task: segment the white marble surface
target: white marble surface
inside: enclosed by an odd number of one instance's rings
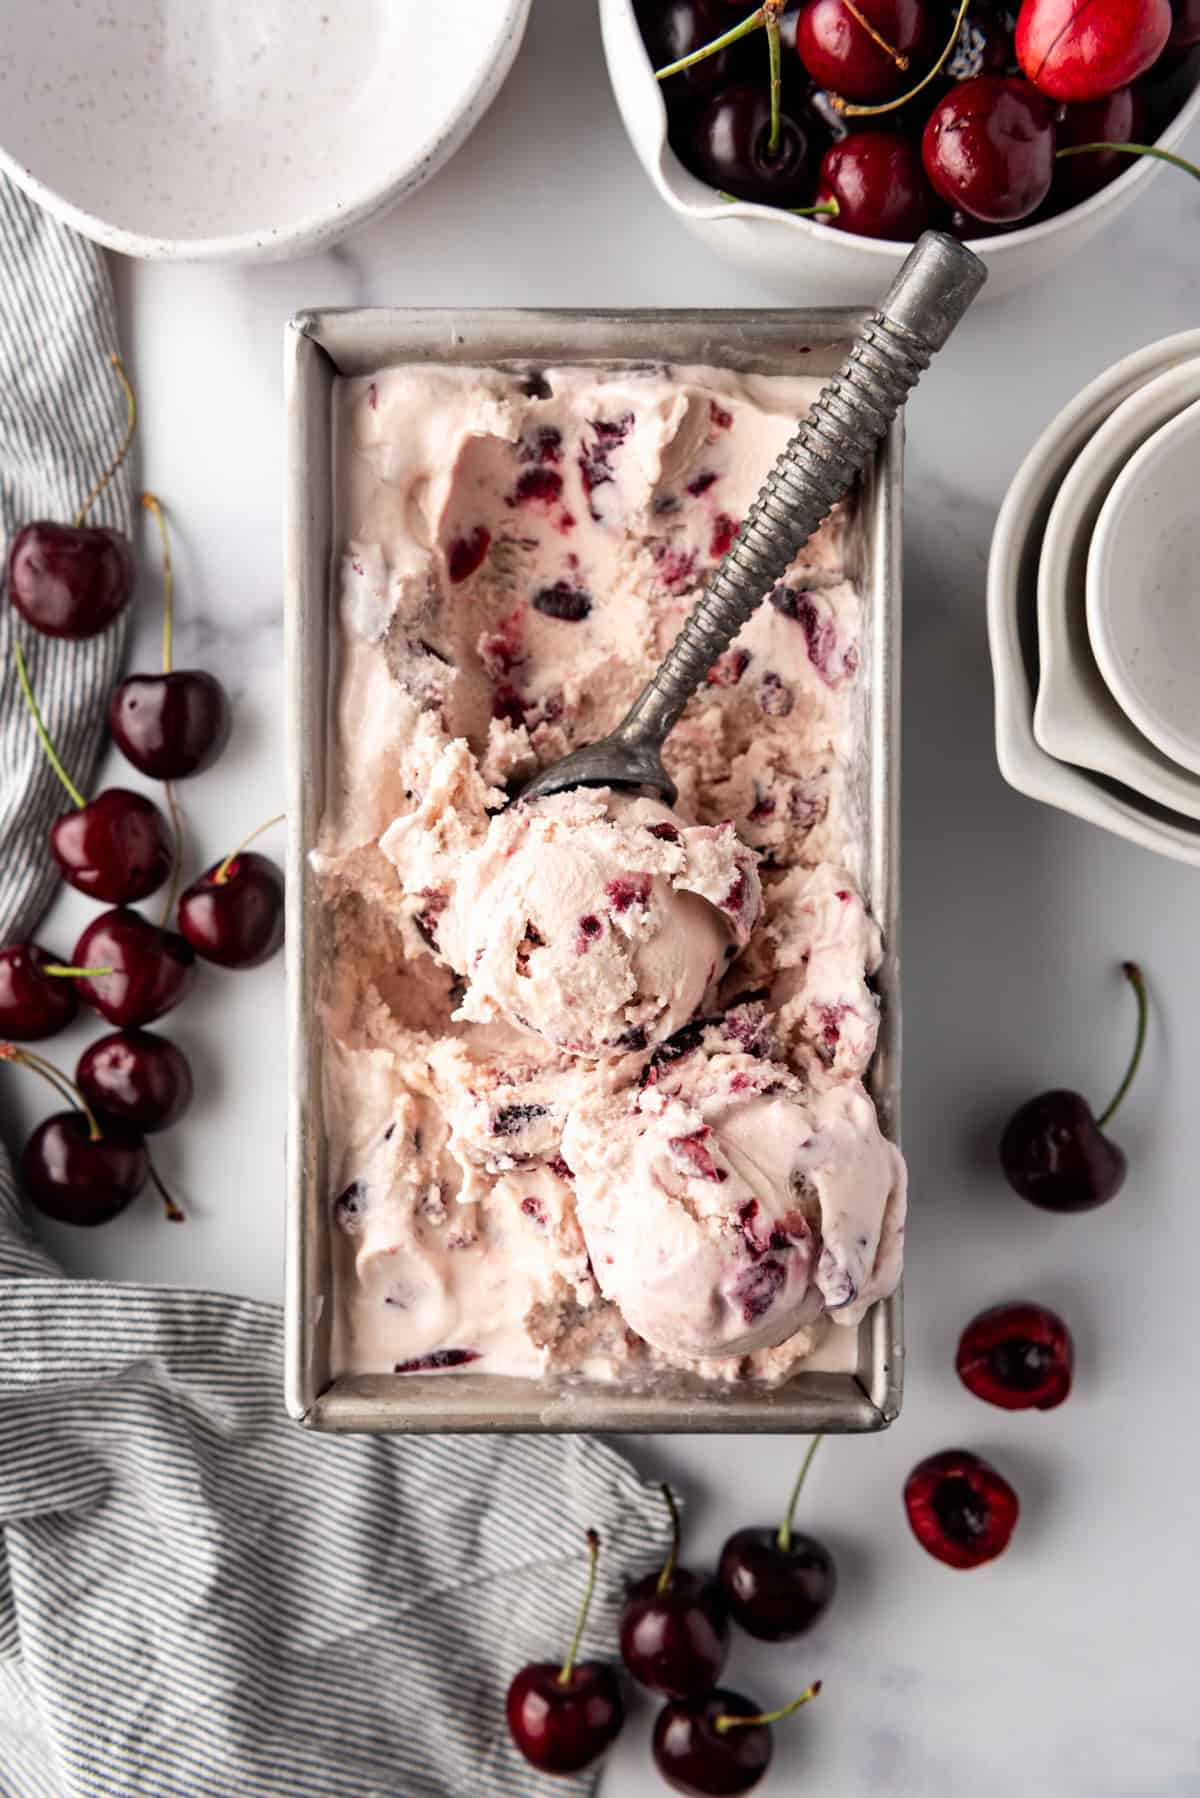
[[[1193,1596],[1200,1452],[1189,1420],[1199,1361],[1192,1298],[1200,1238],[1194,1131],[1199,1035],[1195,876],[1010,794],[993,764],[983,575],[991,523],[1005,485],[1032,438],[1069,394],[1120,354],[1198,320],[1200,196],[1185,177],[1166,172],[1138,209],[1051,285],[977,311],[911,406],[906,565],[905,779],[906,1133],[914,1190],[908,1282],[909,1394],[901,1420],[886,1437],[830,1442],[816,1464],[802,1519],[835,1547],[844,1584],[826,1626],[807,1643],[765,1652],[737,1644],[731,1676],[761,1699],[781,1700],[817,1674],[828,1680],[820,1702],[782,1731],[770,1792],[820,1791],[824,1798],[1175,1798],[1200,1791]],[[142,476],[171,507],[178,569],[178,658],[210,665],[235,691],[238,724],[226,759],[185,793],[195,855],[212,858],[282,804],[280,340],[287,315],[311,303],[754,305],[772,300],[705,256],[658,204],[626,145],[608,88],[590,0],[542,0],[508,89],[457,159],[403,209],[320,258],[254,269],[116,265],[125,340],[143,405]],[[53,1245],[73,1271],[225,1288],[272,1298],[280,1292],[284,1091],[281,964],[238,978],[207,970],[196,997],[169,1025],[196,1065],[199,1102],[158,1158],[192,1215],[185,1229],[170,1228],[148,1202],[95,1236],[54,1230]],[[1036,1214],[1006,1191],[992,1145],[1011,1105],[1046,1083],[1075,1083],[1099,1100],[1115,1082],[1133,1019],[1115,964],[1129,954],[1145,959],[1156,1002],[1145,1076],[1120,1124],[1133,1169],[1126,1191],[1107,1211],[1070,1221]],[[1078,1337],[1078,1390],[1062,1412],[1013,1418],[966,1397],[951,1372],[957,1330],[978,1306],[1025,1294],[1060,1306]],[[1019,1488],[1025,1511],[1011,1551],[998,1565],[965,1577],[930,1562],[908,1537],[899,1490],[912,1461],[954,1443],[990,1454]],[[646,1473],[676,1479],[691,1504],[690,1558],[712,1557],[730,1527],[775,1516],[798,1460],[795,1443],[646,1439],[627,1445]],[[663,1789],[647,1758],[650,1707],[642,1707],[604,1776],[604,1798],[647,1798]],[[27,1082],[4,1082],[4,1125],[15,1132],[43,1103]],[[144,585],[137,649],[144,664],[155,655],[158,618],[153,580]],[[88,907],[62,901],[42,934],[66,949]]]

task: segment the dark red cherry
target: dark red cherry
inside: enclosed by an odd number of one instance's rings
[[[13,540],[8,563],[8,591],[15,609],[36,629],[50,637],[80,640],[94,636],[106,629],[126,606],[133,590],[134,568],[131,545],[120,532],[106,527],[78,526],[41,521],[23,527]]]
[[[826,221],[835,228],[860,235],[896,241],[914,241],[929,225],[932,201],[919,150],[908,138],[891,132],[858,131],[827,149],[821,163],[816,196],[817,204],[835,203],[838,213]]]
[[[128,761],[142,773],[156,780],[179,780],[203,771],[213,764],[227,744],[230,728],[230,710],[225,690],[217,678],[202,670],[186,669],[160,674],[134,674],[120,683],[111,696],[107,718],[112,737]]]
[[[696,119],[688,141],[687,165],[718,189],[743,200],[800,208],[810,202],[816,167],[813,138],[807,128],[786,111],[781,114],[777,151],[770,153],[771,111],[768,93],[746,85],[733,85],[710,100]]]
[[[1124,87],[1099,100],[1062,107],[1056,126],[1056,148],[1060,150],[1083,144],[1142,141],[1143,109],[1140,97],[1134,88]],[[1052,189],[1052,201],[1063,207],[1081,203],[1132,166],[1132,158],[1117,151],[1101,150],[1058,159]]]
[[[762,1713],[754,1701],[733,1690],[718,1688],[703,1697],[668,1702],[656,1720],[652,1743],[653,1759],[666,1782],[674,1791],[700,1798],[734,1798],[755,1788],[765,1775],[773,1755],[772,1725],[820,1693],[820,1682],[815,1682],[791,1704],[773,1713]]]
[[[639,1581],[630,1588],[620,1619],[620,1647],[623,1660],[635,1678],[648,1688],[671,1697],[686,1697],[710,1691],[720,1676],[728,1650],[729,1625],[722,1593],[715,1579],[677,1566],[680,1521],[669,1486],[662,1489],[672,1517],[673,1541],[662,1570]]]
[[[1016,1493],[1004,1478],[983,1459],[967,1451],[956,1449],[929,1456],[914,1468],[904,1486],[904,1500],[910,1525],[919,1543],[931,1556],[958,1570],[970,1570],[996,1558],[1007,1546],[1018,1519],[1019,1503]]]
[[[108,903],[128,904],[149,896],[166,880],[173,862],[173,845],[168,823],[159,808],[143,794],[117,787],[106,789],[90,802],[61,816],[50,829],[50,847],[65,881],[89,896]]]
[[[551,1662],[526,1664],[513,1678],[506,1696],[506,1719],[513,1741],[526,1760],[541,1771],[552,1774],[573,1774],[594,1763],[621,1731],[624,1720],[624,1705],[614,1668],[603,1663],[576,1661],[594,1587],[599,1536],[590,1530],[588,1580],[572,1644],[562,1665]]]
[[[94,1138],[84,1113],[72,1110],[53,1114],[35,1129],[23,1151],[21,1166],[24,1189],[31,1203],[45,1215],[62,1222],[88,1227],[105,1223],[119,1214],[138,1196],[149,1176],[149,1159],[141,1136],[112,1127]]]
[[[193,1095],[193,1082],[189,1062],[176,1044],[151,1032],[137,1029],[111,1033],[87,1047],[76,1068],[76,1084],[102,1124],[113,1123],[143,1134],[157,1133],[177,1123],[187,1110]]]
[[[109,973],[78,978],[76,983],[81,999],[119,1028],[129,1028],[149,1023],[177,1005],[188,993],[196,975],[193,950],[181,935],[153,924],[136,911],[118,907],[103,913],[84,930],[76,946],[75,962],[77,966],[112,969]]]
[[[844,0],[812,0],[801,12],[797,34],[797,49],[805,67],[817,85],[851,102],[872,103],[894,98],[913,82],[922,51],[930,39],[928,10],[922,0],[857,0],[853,7]]]
[[[978,1314],[964,1330],[957,1350],[956,1369],[964,1385],[978,1398],[1007,1410],[1052,1409],[1066,1400],[1071,1388],[1074,1352],[1071,1335],[1061,1317],[1045,1307],[1022,1303],[995,1307]]]
[[[1133,987],[1137,1004],[1137,1027],[1133,1054],[1118,1091],[1098,1120],[1084,1097],[1077,1092],[1059,1089],[1044,1093],[1022,1105],[1009,1121],[1000,1143],[1000,1159],[1006,1176],[1018,1194],[1040,1208],[1064,1214],[1092,1210],[1113,1198],[1123,1185],[1128,1165],[1122,1149],[1102,1133],[1130,1089],[1140,1063],[1146,1035],[1148,1008],[1144,978],[1135,963],[1125,963],[1121,971]]]
[[[1137,79],[1154,64],[1167,43],[1173,25],[1170,0],[1050,0],[1023,0],[1017,23],[1015,43],[1020,66],[1031,83],[1054,99],[1071,103],[1097,99]]]
[[[1200,45],[1200,0],[1172,0],[1172,25],[1167,49],[1174,54]]]
[[[732,23],[726,10],[714,0],[639,0],[635,8],[638,25],[653,67],[657,70],[678,61],[724,34]],[[659,84],[668,103],[707,96],[725,82],[729,68],[729,51],[718,51]]]
[[[990,223],[1005,223],[1024,218],[1036,210],[1049,192],[1055,169],[1054,111],[1049,101],[1023,80],[982,76],[955,86],[933,109],[923,135],[922,152],[926,174],[935,191],[951,206]]]
[[[821,1437],[814,1437],[800,1469],[783,1522],[779,1527],[749,1527],[738,1530],[726,1540],[718,1565],[718,1579],[732,1618],[752,1636],[765,1641],[791,1641],[811,1629],[828,1608],[836,1592],[836,1565],[830,1552],[816,1537],[794,1530],[792,1522],[795,1507]]]
[[[21,1041],[31,1041],[51,1037],[71,1023],[78,1010],[78,997],[72,977],[48,975],[41,970],[48,966],[61,965],[60,960],[40,945],[27,942],[8,945],[0,949],[0,1037]]]
[[[240,970],[257,966],[276,952],[284,938],[284,879],[276,864],[256,852],[244,850],[206,870],[181,896],[178,911],[179,930],[198,954],[225,967]]]

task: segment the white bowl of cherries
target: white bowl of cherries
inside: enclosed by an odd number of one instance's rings
[[[600,0],[605,52],[616,97],[635,150],[663,199],[714,252],[790,296],[829,304],[874,300],[920,231],[932,223],[965,238],[990,266],[989,293],[1006,292],[1061,263],[1138,195],[1200,116],[1200,0],[1018,0],[759,0]],[[693,59],[720,38],[724,46]]]

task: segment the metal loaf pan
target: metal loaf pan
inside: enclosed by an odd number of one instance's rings
[[[615,311],[362,309],[307,312],[292,320],[286,332],[287,489],[286,598],[289,747],[288,988],[289,1082],[286,1325],[286,1402],[292,1417],[315,1430],[397,1432],[860,1432],[884,1429],[899,1412],[904,1365],[900,1295],[874,1307],[859,1327],[843,1368],[802,1371],[781,1387],[727,1386],[682,1373],[634,1387],[466,1374],[330,1377],[329,1342],[333,1303],[322,1104],[322,1035],[318,1014],[324,921],[308,858],[318,833],[324,799],[334,632],[336,530],[332,399],[335,379],[418,362],[538,367],[555,364],[708,364],[744,372],[825,375],[835,370],[864,315],[856,311]],[[860,490],[853,568],[866,600],[860,756],[853,781],[862,829],[861,870],[869,902],[883,929],[887,954],[877,982],[882,1008],[880,1047],[868,1080],[889,1135],[897,1136],[900,1059],[898,803],[899,784],[900,539],[903,433],[898,422],[882,444]]]

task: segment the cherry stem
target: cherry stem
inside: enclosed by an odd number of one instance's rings
[[[46,755],[68,794],[78,809],[83,809],[88,802],[68,775],[48,734],[31,685],[23,651],[19,640],[14,636],[13,647],[19,681],[38,736]]]
[[[1195,179],[1200,180],[1200,168],[1177,154],[1154,146],[1123,142],[1097,142],[1065,147],[1056,151],[1056,158],[1065,158],[1100,151],[1109,151],[1156,158],[1191,175]]]
[[[269,829],[285,820],[286,814],[278,814],[259,826],[241,843],[224,858],[215,871],[212,877],[213,884],[225,884],[229,876],[229,871],[236,858],[259,836]]]
[[[831,198],[830,201],[818,203],[808,207],[775,209],[784,211],[794,216],[810,217],[815,216],[823,216],[838,217],[841,209],[836,199]],[[719,198],[729,203],[740,204],[738,197],[724,190],[717,190]]]
[[[1134,990],[1138,1011],[1135,1045],[1127,1071],[1111,1102],[1097,1120],[1098,1127],[1103,1129],[1113,1117],[1132,1085],[1141,1062],[1146,1039],[1148,1020],[1148,1000],[1144,978],[1139,966],[1131,961],[1122,964],[1122,973]]]
[[[666,1482],[662,1482],[661,1491],[670,1515],[672,1530],[672,1540],[669,1552],[660,1573],[656,1587],[656,1595],[661,1595],[669,1590],[676,1568],[680,1543],[680,1521],[677,1507],[671,1487]]]
[[[764,4],[728,31],[673,63],[655,71],[655,79],[660,82],[693,66],[737,41],[767,23],[768,14],[772,9],[771,4]]]
[[[843,0],[845,9],[874,43],[888,56],[899,70],[906,71],[911,64],[908,56],[898,51],[872,24],[852,0]]]
[[[585,1589],[573,1638],[556,1683],[564,1686],[570,1683],[590,1608],[595,1582],[600,1540],[598,1533],[593,1529],[586,1532],[589,1557],[589,1567]]]
[[[186,1215],[169,1192],[151,1161],[148,1161],[150,1179],[163,1201],[167,1220],[174,1222],[186,1222]]]
[[[777,1547],[782,1553],[789,1553],[791,1548],[793,1516],[803,1486],[815,1454],[823,1439],[822,1435],[818,1434],[813,1439],[805,1456],[795,1483],[785,1515],[777,1535]]]
[[[183,820],[172,783],[166,780],[162,786],[171,817],[173,834],[173,853],[170,879],[160,917],[160,928],[166,928],[177,899],[183,863]]]
[[[0,1044],[0,1059],[22,1065],[40,1074],[61,1098],[65,1098],[73,1108],[81,1111],[87,1123],[90,1141],[102,1141],[102,1132],[94,1114],[80,1090],[56,1066],[29,1049],[5,1042]]]
[[[38,971],[44,975],[73,978],[80,977],[98,977],[111,975],[114,971],[112,967],[82,967],[58,964],[43,964]]]
[[[822,1681],[815,1681],[789,1704],[772,1712],[744,1716],[724,1714],[714,1719],[713,1727],[722,1736],[735,1727],[757,1725],[770,1725],[785,1718],[816,1697],[822,1689]]]
[[[159,530],[162,548],[163,612],[162,669],[164,674],[172,672],[173,606],[173,571],[170,541],[164,510],[158,497],[146,491],[141,497],[141,506],[153,514]]]
[[[970,0],[960,0],[958,11],[949,39],[937,60],[924,77],[908,91],[889,101],[874,105],[862,105],[850,103],[837,95],[830,95],[832,105],[843,116],[865,117],[885,114],[901,107],[917,95],[934,80],[949,58],[956,44]]]
[[[779,8],[777,4],[764,7],[769,56],[770,128],[767,147],[767,158],[772,159],[778,155],[781,136],[781,58]]]
[[[124,438],[116,454],[85,499],[75,518],[75,528],[81,527],[88,512],[97,499],[101,495],[125,460],[132,445],[136,428],[136,404],[133,390],[120,357],[114,354],[109,359],[124,390],[127,408],[127,424]]]

